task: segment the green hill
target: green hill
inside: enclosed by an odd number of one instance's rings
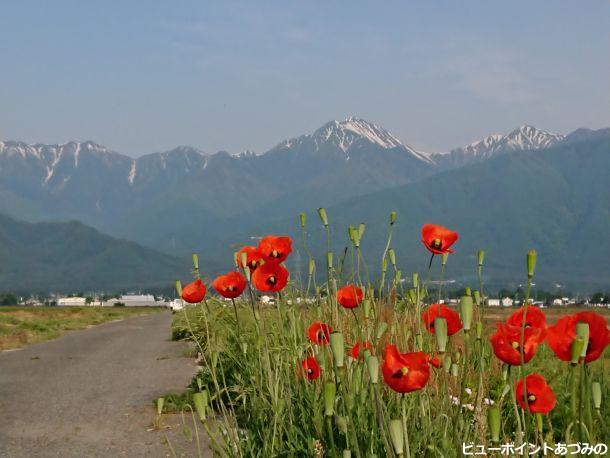
[[[104,291],[139,290],[151,288],[171,287],[175,278],[179,275],[187,273],[188,264],[169,256],[126,240],[118,239],[103,234],[79,222],[51,223],[31,223],[21,222],[0,214],[0,291],[57,292],[72,292],[85,290]]]

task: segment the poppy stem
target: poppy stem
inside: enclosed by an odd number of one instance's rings
[[[406,403],[407,399],[405,394],[403,392],[402,397],[402,422],[403,430],[405,445],[405,457],[410,458],[410,450],[408,433],[407,426],[407,416]]]
[[[238,316],[236,304],[234,298],[231,298],[232,306],[233,304],[234,311],[237,327],[238,332],[238,336],[241,337],[241,330],[239,321]]]

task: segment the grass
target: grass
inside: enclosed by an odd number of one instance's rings
[[[308,382],[298,375],[297,366],[310,346],[305,337],[308,324],[319,319],[320,311],[317,307],[286,307],[279,311],[273,308],[260,309],[258,330],[247,302],[240,302],[239,315],[241,330],[239,335],[232,309],[215,300],[209,300],[210,313],[199,307],[191,307],[185,312],[176,314],[173,325],[174,337],[195,340],[203,356],[203,368],[185,394],[169,396],[165,411],[188,411],[193,405],[193,394],[199,391],[197,380],[210,394],[210,406],[217,414],[218,423],[207,422],[203,427],[214,431],[213,447],[218,456],[315,456],[316,448],[323,448],[329,457],[340,453],[342,449],[349,449],[354,456],[367,456],[364,450],[375,450],[378,456],[393,456],[387,429],[377,418],[375,410],[376,399],[381,397],[384,422],[390,418],[401,418],[402,398],[379,381],[375,391],[370,389],[365,364],[355,361],[348,363],[344,382],[346,390],[338,389],[335,412],[329,417],[324,414],[324,381]],[[479,388],[478,369],[468,358],[466,347],[479,348],[475,342],[466,343],[463,333],[452,337],[447,354],[460,366],[460,373],[457,377],[436,369],[426,389],[405,396],[411,456],[456,456],[462,442],[488,443],[486,404],[476,413],[463,406],[491,399],[502,408],[502,443],[515,441],[516,420],[503,377],[502,364],[494,357],[488,338],[498,321],[506,319],[517,308],[485,308],[485,328],[483,342],[484,377]],[[545,438],[549,443],[566,442],[566,431],[574,428],[570,411],[570,365],[558,360],[547,345],[541,345],[534,359],[527,366],[527,373],[540,372],[549,380],[558,396],[557,408],[544,420]],[[391,313],[387,311],[388,331],[377,342],[373,351],[381,359],[386,341],[397,341],[406,352],[410,339],[397,329],[393,331]],[[589,379],[604,382],[610,362],[610,355],[606,351],[603,357],[587,368]],[[346,353],[358,337],[350,314],[344,314],[342,327],[346,341]],[[566,314],[582,310],[577,308],[546,308],[549,324]],[[328,346],[317,353],[328,376],[332,371],[332,355]],[[587,432],[601,442],[605,432],[600,427]],[[424,348],[432,349],[434,342],[429,334],[424,336]],[[610,404],[606,402],[599,414],[610,419]],[[534,441],[533,418],[525,418],[529,425],[530,442]],[[451,405],[449,395],[460,397],[460,406]],[[602,384],[605,398],[610,397],[607,384]],[[327,419],[332,419],[332,436],[328,432]],[[347,418],[348,430],[342,431],[343,419]],[[596,309],[608,318],[610,310]],[[515,367],[511,376],[515,380],[519,369]]]
[[[160,312],[162,308],[139,307],[135,308],[119,307],[14,307],[0,307],[0,350],[19,348],[27,345],[46,341],[60,337],[67,331],[80,329],[114,320],[127,318],[133,316]]]

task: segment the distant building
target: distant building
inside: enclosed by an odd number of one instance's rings
[[[122,304],[127,307],[159,306],[165,307],[169,303],[162,301],[156,301],[154,295],[147,295],[127,294],[121,296],[118,298],[114,298],[104,302],[103,305],[106,306],[113,306],[118,303]]]
[[[57,299],[57,306],[84,306],[88,305],[86,302],[86,298],[82,297],[62,297]]]
[[[500,299],[496,299],[488,298],[486,301],[486,305],[489,306],[500,306]]]

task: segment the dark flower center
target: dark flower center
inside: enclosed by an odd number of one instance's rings
[[[532,404],[536,401],[537,397],[534,395],[536,394],[528,393],[527,400],[528,400],[528,404]]]
[[[431,247],[437,249],[441,249],[442,245],[442,240],[437,238],[438,239],[434,239],[431,243]]]
[[[275,284],[277,280],[276,281],[276,277],[272,275],[273,276],[268,277],[268,282],[273,285]]]
[[[318,341],[326,341],[327,339],[326,334],[323,330],[319,330],[317,334],[317,337]]]
[[[282,257],[282,252],[279,251],[274,249],[271,254],[271,257],[274,258],[278,258],[278,259]]]

